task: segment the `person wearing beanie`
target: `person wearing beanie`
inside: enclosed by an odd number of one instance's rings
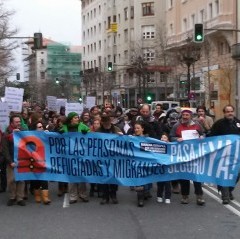
[[[192,110],[189,108],[183,108],[181,112],[181,117],[178,122],[174,125],[170,132],[170,139],[173,143],[173,141],[182,142],[183,140],[187,140],[183,137],[185,130],[185,132],[189,130],[195,131],[199,138],[203,138],[203,129],[200,124],[197,123],[192,120],[193,114]],[[186,180],[180,179],[182,180],[179,180],[181,187],[181,193],[182,195],[181,204],[188,204],[189,202],[190,184],[190,180]],[[199,182],[193,182],[196,196],[196,203],[201,206],[205,204],[205,200],[203,199],[203,195],[202,184]]]
[[[70,112],[67,117],[66,122],[62,127],[60,130],[61,133],[74,132],[79,132],[85,134],[88,132],[90,132],[90,130],[88,126],[81,122],[79,122],[79,115],[75,112]],[[69,190],[70,200],[70,204],[76,203],[78,199],[78,198],[84,202],[88,202],[89,201],[86,190],[87,192],[86,183],[84,182],[80,183],[69,183]]]

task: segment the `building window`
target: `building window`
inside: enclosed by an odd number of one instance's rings
[[[142,3],[142,15],[145,16],[149,16],[154,15],[154,4],[153,2],[150,2],[146,3]]]
[[[41,79],[45,79],[45,72],[40,72],[40,77]]]
[[[173,35],[173,26],[172,22],[169,26],[169,34],[170,36]]]
[[[209,19],[212,19],[213,15],[212,3],[210,3],[209,6]]]
[[[203,23],[204,21],[204,10],[203,8],[200,12],[200,23]]]
[[[149,62],[154,60],[155,58],[155,53],[153,49],[144,49],[143,51],[143,55],[144,61],[145,61]]]
[[[219,7],[219,0],[215,0],[215,9],[216,15],[219,15],[220,10]]]
[[[191,17],[191,22],[193,28],[195,24],[195,14],[192,14]]]
[[[168,3],[168,9],[171,9],[173,6],[173,0],[169,0]]]
[[[183,31],[187,31],[187,18],[184,18],[183,21]]]
[[[154,25],[145,25],[147,26],[142,26],[142,33],[143,39],[154,39],[155,37],[155,29]]]
[[[127,20],[128,20],[128,8],[124,8],[124,19]]]
[[[132,6],[131,5],[130,14],[131,19],[134,19],[134,6]]]
[[[124,32],[124,38],[125,42],[128,42],[128,29],[125,29]]]

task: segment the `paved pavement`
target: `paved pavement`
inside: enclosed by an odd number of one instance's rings
[[[129,187],[120,187],[118,192],[119,204],[100,205],[97,197],[91,198],[89,203],[80,202],[64,208],[64,197],[57,197],[57,183],[50,183],[51,197],[52,201],[51,205],[36,204],[33,199],[33,196],[30,196],[25,207],[15,205],[11,207],[6,207],[7,193],[0,193],[0,218],[1,224],[0,235],[0,239],[66,239],[70,238],[89,239],[154,239],[158,238],[165,239],[203,239],[201,238],[214,239],[239,238],[240,232],[240,186],[236,188],[235,195],[236,199],[227,206],[222,205],[218,195],[214,188],[205,186],[205,192],[206,206],[196,206],[193,190],[191,187],[190,205],[180,205],[180,196],[173,194],[171,204],[156,203],[156,188],[154,185],[153,192],[154,197],[146,202],[143,208],[136,207],[136,193],[129,190]]]

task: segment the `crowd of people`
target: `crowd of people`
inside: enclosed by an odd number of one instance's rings
[[[12,113],[10,116],[10,123],[5,132],[0,132],[0,192],[4,192],[8,191],[8,197],[7,206],[16,205],[25,206],[29,193],[33,194],[36,203],[42,203],[48,206],[51,202],[48,186],[48,182],[39,180],[31,181],[15,181],[14,172],[16,165],[14,161],[14,153],[13,132],[23,130],[46,131],[62,133],[71,132],[78,132],[84,134],[91,132],[109,133],[114,134],[150,137],[167,142],[179,142],[184,141],[183,132],[187,130],[195,130],[200,138],[211,136],[234,134],[240,134],[240,121],[235,117],[233,105],[226,105],[223,109],[223,118],[215,122],[207,113],[206,108],[202,106],[197,107],[195,116],[190,108],[182,108],[171,109],[167,112],[164,112],[160,104],[156,105],[156,110],[152,115],[148,104],[144,104],[139,107],[132,108],[125,112],[119,106],[115,107],[109,103],[102,108],[95,106],[90,109],[85,109],[80,116],[75,112],[70,112],[66,117],[63,107],[59,114],[51,111],[43,110],[37,105],[30,113],[28,109],[24,108],[21,114]],[[88,186],[85,182],[74,183],[58,182],[58,196],[60,197],[69,192],[70,204],[74,204],[80,200],[83,202],[89,202],[89,197],[93,197],[96,192],[101,199],[100,204],[102,205],[110,203],[116,204],[119,202],[117,197],[118,185],[114,184],[102,184],[92,183]],[[171,194],[176,193],[181,195],[180,204],[189,204],[190,182],[189,180],[178,179],[173,181],[157,182],[157,189],[156,202],[161,203],[171,204]],[[152,184],[148,184],[129,188],[136,192],[137,198],[137,206],[143,207],[147,199],[152,198]],[[223,204],[227,204],[234,199],[232,192],[234,187],[217,187],[221,192]],[[196,203],[201,206],[205,204],[201,182],[193,182],[196,198]]]

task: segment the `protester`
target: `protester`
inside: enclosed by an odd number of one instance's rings
[[[209,116],[206,115],[206,107],[204,106],[198,106],[196,110],[197,114],[197,117],[194,118],[194,120],[198,121],[198,122],[202,127],[204,131],[205,134],[208,135],[210,134],[210,131],[213,124],[213,119]]]
[[[210,136],[214,136],[227,135],[235,134],[240,135],[240,120],[235,117],[235,108],[231,105],[226,105],[223,109],[223,111],[224,117],[215,122],[212,127],[211,130]],[[234,187],[219,187],[220,192],[221,190],[222,198],[222,203],[225,204],[229,204],[231,200],[235,199],[232,193],[234,189]]]
[[[174,125],[170,133],[170,140],[173,141],[181,142],[186,139],[183,137],[183,133],[189,130],[194,130],[192,131],[196,133],[192,133],[194,137],[198,136],[199,138],[203,138],[203,130],[200,124],[197,123],[192,120],[193,113],[190,109],[183,109],[181,112],[181,117],[178,122]],[[189,202],[190,184],[190,180],[184,180],[182,179],[178,181],[180,181],[182,198],[181,201],[182,204],[188,204]],[[194,185],[196,197],[196,201],[197,205],[203,205],[205,204],[205,200],[203,198],[203,194],[202,185],[200,182],[196,182],[194,181],[193,183]]]
[[[171,185],[170,181],[160,181],[162,182],[157,182],[157,202],[160,203],[164,202],[164,199],[166,204],[170,204],[171,202]],[[164,133],[163,133],[161,137],[161,140],[165,142],[169,142],[169,138],[168,134]]]
[[[0,193],[5,192],[7,187],[7,182],[6,167],[6,163],[3,156],[2,147],[2,142],[4,135],[2,131],[1,130],[0,128]]]
[[[65,124],[64,123],[60,131],[61,133],[74,132],[79,132],[85,134],[90,131],[89,127],[84,124],[85,123],[79,122],[79,115],[75,112],[70,112],[67,117]],[[80,200],[84,202],[88,202],[89,201],[87,193],[86,183],[82,182],[83,183],[70,183],[69,186],[70,204],[76,203],[79,197]]]
[[[51,203],[51,201],[49,198],[48,181],[38,180],[32,180],[31,182],[34,192],[35,203],[39,203],[43,202],[43,204],[47,205]],[[37,122],[31,127],[33,127],[32,130],[39,131],[44,131],[44,127],[41,121]]]
[[[109,203],[109,199],[111,199],[113,204],[118,204],[117,195],[118,185],[114,184],[101,184],[101,190],[103,194],[102,201],[99,203],[103,205]],[[107,133],[118,134],[122,134],[121,130],[117,127],[115,126],[111,123],[111,119],[109,115],[102,115],[101,120],[101,127],[95,132]]]
[[[5,158],[7,165],[7,180],[9,192],[9,199],[7,203],[8,206],[12,206],[16,203],[21,206],[25,206],[26,204],[23,198],[24,198],[24,188],[25,184],[24,181],[15,181],[14,170],[16,166],[15,162],[14,161],[14,149],[13,136],[13,132],[16,132],[21,130],[21,117],[18,115],[13,114],[10,118],[10,125],[7,127],[5,135],[3,139],[3,157]]]
[[[145,185],[137,186],[136,185],[135,190],[137,193],[137,197],[138,205],[139,207],[143,207],[144,205],[145,194],[146,196],[147,194],[148,196],[151,185],[152,184],[147,184]],[[134,125],[134,136],[140,136],[145,137],[143,136],[148,136],[144,131],[144,126],[143,122],[136,122]]]

